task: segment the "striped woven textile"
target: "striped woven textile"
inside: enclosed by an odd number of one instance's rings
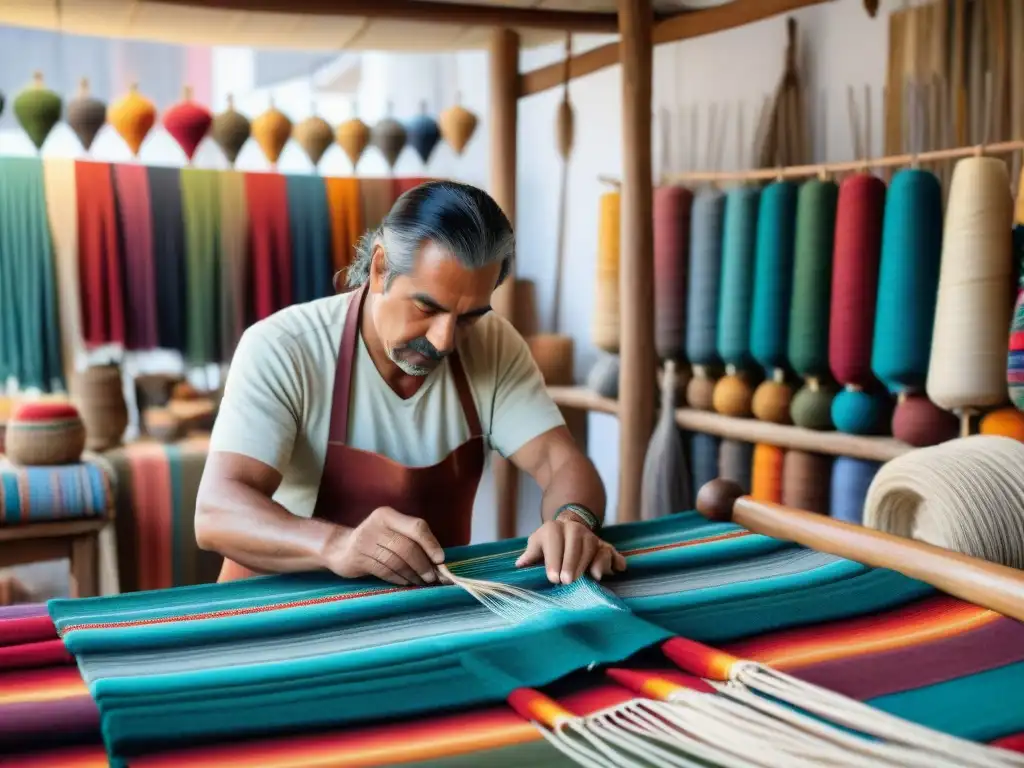
[[[397,589],[370,582],[343,582],[323,575],[275,576],[228,584],[51,603],[49,623],[38,612],[0,620],[0,646],[20,648],[0,657],[0,753],[21,749],[16,765],[91,765],[107,760],[95,726],[97,700],[107,745],[131,755],[129,765],[307,766],[334,763],[348,766],[571,765],[536,730],[497,699],[484,694],[458,708],[446,688],[479,686],[479,677],[503,673],[522,682],[537,662],[564,654],[565,634],[578,644],[563,670],[538,687],[575,714],[584,714],[635,696],[610,682],[591,646],[593,632],[636,641],[634,620],[665,629],[624,650],[618,665],[672,677],[659,653],[635,652],[686,625],[695,630],[685,636],[713,643],[738,656],[761,661],[915,721],[965,737],[1012,746],[1024,744],[1024,708],[1015,705],[1024,676],[1024,625],[902,577],[684,514],[665,520],[609,528],[609,536],[628,554],[629,572],[607,584],[630,612],[612,607],[615,618],[565,627],[561,616],[539,637],[508,642],[508,630],[456,597],[457,587]],[[533,569],[514,571],[501,564],[517,547],[505,543],[449,551],[452,570],[527,586],[544,577]],[[44,726],[26,727],[33,705],[40,723],[78,705],[81,719],[66,727],[72,746],[55,753]],[[217,735],[203,721],[235,718],[231,712],[240,702],[228,682],[258,695],[242,707],[264,721]],[[436,656],[462,664],[455,672],[400,650],[418,645],[444,649]],[[488,633],[505,641],[488,654],[465,653],[470,636]],[[54,656],[39,669],[26,669],[32,647],[49,642]],[[356,724],[343,714],[358,705],[379,721]],[[53,645],[55,624],[83,675]],[[364,660],[330,676],[324,670],[361,652]],[[393,697],[409,706],[396,722],[384,723],[396,708]],[[260,693],[276,717],[259,716]],[[22,722],[16,734],[4,733],[5,722]],[[322,678],[311,684],[301,667]],[[252,690],[256,677],[266,686]]]
[[[67,520],[106,517],[113,509],[114,491],[109,467],[100,459],[88,459],[78,464],[43,467],[15,465],[0,456],[0,526]]]

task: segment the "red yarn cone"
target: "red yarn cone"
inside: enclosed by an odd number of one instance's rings
[[[213,121],[213,115],[209,110],[192,100],[192,89],[186,86],[182,101],[168,109],[163,116],[163,124],[168,133],[172,136],[182,149],[190,162],[202,140],[207,134]]]

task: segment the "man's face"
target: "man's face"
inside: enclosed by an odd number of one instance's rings
[[[391,360],[406,374],[412,376],[426,376],[448,355],[454,351],[458,334],[489,311],[491,296],[501,270],[500,262],[475,270],[465,269],[454,256],[428,241],[419,251],[414,269],[410,274],[395,276],[386,286],[384,254],[379,245],[373,257],[370,279],[370,290],[375,294],[372,312],[374,326]]]

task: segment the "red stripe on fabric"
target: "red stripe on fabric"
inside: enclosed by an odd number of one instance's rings
[[[43,615],[0,620],[0,647],[4,646],[19,645],[27,643],[40,642],[53,639],[57,636],[52,619],[47,615]]]
[[[1000,748],[1015,752],[1024,753],[1024,733],[1019,733],[1001,738],[991,742],[992,745]]]
[[[54,639],[15,645],[0,646],[0,671],[46,667],[74,664],[74,658],[67,650],[62,640],[55,638]]]

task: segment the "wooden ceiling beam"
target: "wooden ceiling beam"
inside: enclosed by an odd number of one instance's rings
[[[735,0],[731,3],[704,10],[686,12],[655,22],[652,35],[654,44],[659,45],[716,33],[831,0]],[[569,58],[569,78],[575,79],[620,63],[620,47],[618,43],[610,43]],[[561,61],[522,74],[520,78],[520,98],[542,92],[560,85],[563,81],[565,62]]]
[[[258,3],[253,0],[149,0],[158,4],[255,13],[282,13],[342,17],[350,17],[472,26],[546,29],[587,33],[616,33],[618,29],[616,13],[579,12],[457,3],[432,2],[428,0],[262,0]]]

